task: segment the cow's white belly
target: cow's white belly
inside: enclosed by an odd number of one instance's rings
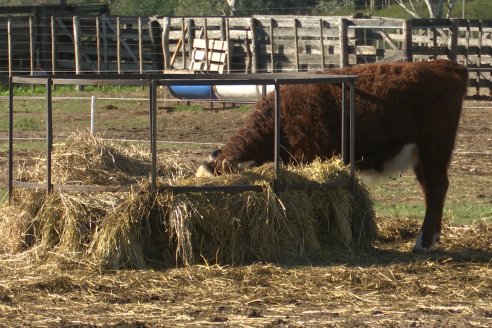
[[[396,156],[384,163],[384,168],[381,172],[373,170],[360,171],[360,177],[363,181],[367,183],[376,181],[382,178],[396,178],[400,177],[403,172],[409,168],[414,168],[418,161],[418,149],[416,144],[405,144]]]

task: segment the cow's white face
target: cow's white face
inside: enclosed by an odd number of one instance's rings
[[[208,162],[204,162],[203,164],[199,166],[195,174],[196,177],[212,177],[214,176],[213,172],[210,167]]]
[[[256,161],[248,161],[239,163],[227,160],[228,159],[221,157],[222,153],[220,149],[213,151],[209,156],[208,161],[201,164],[194,175],[197,177],[210,177],[221,174],[226,173],[238,173],[243,171],[248,168],[256,165]]]

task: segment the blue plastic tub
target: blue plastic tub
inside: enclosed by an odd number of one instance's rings
[[[204,100],[217,99],[213,91],[213,87],[210,85],[176,85],[174,86],[169,86],[169,90],[174,97],[181,99],[199,99]]]

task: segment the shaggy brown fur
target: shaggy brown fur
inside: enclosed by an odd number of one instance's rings
[[[463,100],[467,86],[467,71],[465,67],[445,60],[431,62],[368,64],[333,70],[328,73],[358,75],[356,86],[356,114],[355,151],[357,167],[362,170],[368,169],[382,171],[385,162],[397,155],[405,144],[416,144],[418,151],[418,163],[414,168],[417,177],[425,193],[427,207],[421,235],[415,249],[429,249],[437,241],[441,227],[442,210],[448,185],[447,171],[455,141]],[[341,153],[341,86],[334,84],[304,84],[281,86],[281,161],[311,162],[316,157],[327,158]],[[228,167],[251,160],[259,164],[273,160],[274,126],[274,94],[271,93],[258,103],[243,128],[237,131],[220,151],[216,152],[214,161],[207,163],[209,170],[220,175],[226,162]]]

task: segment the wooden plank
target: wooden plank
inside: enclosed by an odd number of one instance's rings
[[[138,49],[139,69],[139,73],[142,74],[143,72],[143,47],[142,28],[142,21],[141,17],[138,17]]]
[[[319,38],[321,53],[321,68],[324,69],[325,67],[325,60],[324,41],[324,32],[323,34],[324,27],[324,23],[323,19],[319,19]]]
[[[117,68],[117,73],[120,74],[122,73],[121,66],[121,42],[120,29],[121,31],[120,24],[120,17],[116,17],[116,52],[117,56],[116,60]]]
[[[121,44],[123,47],[131,57],[134,62],[134,63],[138,63],[138,60],[132,49],[129,46],[125,40],[120,40]],[[112,24],[110,20],[106,17],[105,16],[105,21],[110,30],[115,34],[113,35],[118,35],[118,33],[115,28]],[[119,39],[121,38],[116,38]]]
[[[76,52],[79,51],[80,60],[87,62],[90,66],[92,70],[96,70],[92,61],[86,52],[80,40],[75,41],[75,32],[79,33],[78,34],[79,40],[81,36],[80,19],[78,19],[78,31],[75,31],[76,27],[73,19],[72,22],[72,26],[73,32],[69,31],[65,24],[62,20],[57,18],[56,22],[57,22],[58,27],[62,30],[72,43],[73,45],[74,56],[76,56]],[[59,49],[65,45],[60,44],[56,47]],[[78,48],[76,47],[76,43],[78,43]],[[71,45],[69,49],[72,49]],[[75,64],[76,66],[76,59]]]
[[[30,74],[33,75],[35,68],[34,57],[35,41],[33,33],[33,18],[31,17],[29,17],[29,54],[30,70]]]
[[[169,40],[170,22],[170,18],[168,17],[164,17],[161,24],[162,28],[162,34],[161,41],[163,57],[163,66],[165,70],[167,70],[171,68],[171,58],[169,46]]]
[[[424,55],[428,56],[435,55],[445,55],[447,56],[450,50],[446,47],[435,47],[431,48],[423,46],[413,46],[413,53],[416,55]]]
[[[56,32],[55,17],[51,15],[50,19],[50,23],[51,41],[51,58],[52,74],[56,74],[56,43],[57,45],[56,38]]]
[[[405,20],[403,24],[402,33],[404,35],[404,39],[402,44],[403,60],[404,61],[412,62],[413,60],[413,54],[412,45],[413,47],[412,21],[408,20]]]
[[[75,16],[73,18],[73,36],[74,44],[75,66],[75,70],[76,74],[80,74],[82,70],[82,57],[80,33],[80,24],[79,17]]]
[[[299,69],[299,49],[297,29],[297,23],[298,23],[297,19],[293,19],[294,40],[295,59],[295,69],[298,73]]]
[[[101,55],[100,28],[100,20],[99,16],[96,16],[96,44],[97,64],[97,74],[100,74],[101,72]]]
[[[384,40],[394,51],[398,51],[400,50],[398,46],[395,43],[388,35],[387,33],[383,31],[379,31],[379,33]]]
[[[9,77],[13,76],[12,75],[13,68],[12,65],[12,57],[13,59],[12,52],[12,22],[10,18],[9,17],[7,24],[7,33],[8,57],[8,69]]]
[[[339,63],[341,68],[346,67],[348,64],[348,42],[347,29],[347,25],[348,23],[346,19],[342,18],[341,18],[339,22],[339,39],[340,45],[339,43],[340,55],[340,63]]]
[[[269,37],[270,45],[270,58],[271,62],[270,72],[274,73],[276,71],[275,64],[275,53],[274,34],[274,21],[272,17],[270,20],[270,33]]]

